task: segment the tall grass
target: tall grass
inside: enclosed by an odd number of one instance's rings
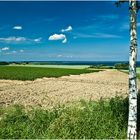
[[[67,139],[67,138],[72,139],[87,139],[96,138],[100,139],[103,138],[110,139],[114,139],[118,138],[119,139],[126,138],[127,127],[128,105],[128,98],[124,99],[119,97],[118,97],[108,100],[110,101],[105,101],[101,100],[98,102],[88,101],[90,102],[81,101],[80,104],[75,105],[68,107],[62,107],[56,108],[50,111],[47,110],[35,109],[27,111],[22,107],[17,105],[12,107],[4,108],[1,109],[0,138],[15,138],[13,139],[20,138],[24,139],[27,138],[51,138],[56,139],[60,138]],[[138,133],[140,126],[140,99],[138,103]]]

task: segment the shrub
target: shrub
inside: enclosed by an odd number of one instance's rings
[[[105,64],[102,64],[98,65],[91,65],[89,68],[102,69],[112,69],[114,67],[103,65]]]
[[[119,69],[128,70],[129,69],[129,65],[126,63],[117,63],[114,65],[115,69]]]
[[[0,65],[9,65],[9,62],[0,62]]]

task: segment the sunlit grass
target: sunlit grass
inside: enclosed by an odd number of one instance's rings
[[[1,108],[1,121],[0,134],[0,138],[15,138],[13,139],[20,138],[24,139],[27,138],[44,138],[51,139],[49,138],[57,139],[61,138],[65,139],[69,138],[70,139],[87,139],[96,138],[100,139],[104,138],[109,139],[122,139],[126,138],[127,128],[128,105],[128,98],[125,99],[117,97],[107,101],[100,100],[99,102],[88,101],[90,102],[82,101],[78,104],[72,106],[66,107],[62,107],[56,108],[50,111],[38,109],[34,109],[29,111],[25,111],[24,107],[18,106],[11,107],[5,108]],[[138,132],[139,130],[140,118],[140,114],[138,113]],[[138,101],[138,111],[139,113],[139,103]]]

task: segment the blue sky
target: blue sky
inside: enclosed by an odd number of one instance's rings
[[[2,2],[1,0],[0,5],[0,61],[22,61],[33,60],[64,61],[64,60],[77,61],[127,61],[129,57],[129,16],[128,3],[124,4],[118,8],[115,6],[114,2],[110,1],[106,2],[97,1],[85,2],[66,1],[60,2],[46,2],[48,1],[40,2]],[[140,49],[140,11],[137,17],[137,21],[138,49],[138,53]],[[138,54],[138,60],[140,60],[140,55]]]

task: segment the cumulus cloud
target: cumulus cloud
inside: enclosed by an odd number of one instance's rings
[[[6,51],[10,49],[9,47],[4,47],[0,49],[2,51]]]
[[[22,30],[22,26],[14,26],[13,29],[18,30]]]
[[[61,32],[67,32],[72,31],[72,26],[68,26],[66,29],[62,29]]]
[[[51,35],[49,38],[49,40],[62,40],[66,38],[64,34],[53,34],[55,35]]]
[[[62,43],[66,43],[67,41],[67,39],[65,35],[63,34],[55,34],[51,35],[48,39],[49,40],[62,40]]]

